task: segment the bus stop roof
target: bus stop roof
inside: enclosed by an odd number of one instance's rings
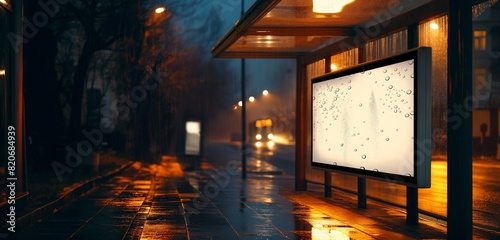
[[[362,40],[381,36],[408,26],[424,19],[447,12],[447,5],[441,1],[423,0],[419,1],[411,0],[395,0],[391,1],[381,0],[334,0],[338,2],[348,2],[338,13],[320,13],[312,9],[318,0],[257,0],[243,15],[236,23],[216,44],[212,49],[212,57],[231,58],[295,58],[308,53],[315,52],[323,48],[343,42],[354,46],[355,36],[370,35],[377,35],[365,37]]]

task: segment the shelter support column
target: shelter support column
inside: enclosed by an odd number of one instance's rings
[[[472,117],[461,119],[462,123],[458,126],[453,122],[448,121],[448,135],[447,139],[448,169],[447,221],[448,239],[472,239]],[[471,103],[465,100],[470,100],[472,95],[472,4],[471,0],[464,0],[462,1],[448,1],[449,7],[448,50],[448,110],[457,107],[463,107],[469,111],[472,111]]]
[[[367,204],[366,183],[366,178],[360,177],[358,177],[357,186],[357,188],[358,208],[362,209],[366,209],[367,208]],[[358,45],[358,64],[360,64],[366,62],[366,45],[365,43]]]
[[[418,225],[418,188],[414,187],[407,186],[406,189],[406,211],[407,209],[406,223],[410,225]],[[417,23],[412,25],[408,26],[408,50],[419,46],[419,33],[418,31],[419,27]]]
[[[296,135],[295,158],[295,191],[307,191],[306,174],[305,168],[307,163],[307,151],[308,125],[309,119],[308,119],[310,108],[307,104],[309,96],[309,90],[308,80],[306,74],[306,69],[299,59],[297,59],[296,72],[297,72],[296,81],[297,81],[296,88]]]

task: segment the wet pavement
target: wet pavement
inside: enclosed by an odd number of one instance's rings
[[[420,226],[409,226],[404,223],[405,214],[393,207],[370,203],[370,209],[357,209],[352,198],[333,190],[333,198],[323,198],[321,191],[322,187],[311,184],[307,192],[299,192],[293,191],[294,182],[292,177],[275,174],[279,169],[273,168],[258,175],[263,166],[250,165],[248,178],[242,181],[237,162],[231,161],[223,168],[216,169],[205,161],[194,171],[185,171],[175,157],[164,157],[159,165],[135,164],[67,207],[59,211],[22,233],[17,233],[13,239],[395,239],[446,239],[446,227],[429,220],[422,220]]]

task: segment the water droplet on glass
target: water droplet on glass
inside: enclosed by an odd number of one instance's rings
[[[351,83],[351,80],[348,80],[348,83]]]
[[[314,101],[315,100],[315,96],[314,95],[312,100]]]
[[[399,111],[396,109],[394,109],[394,113],[397,113]]]
[[[331,148],[329,148],[328,151],[331,151]]]
[[[367,137],[366,140],[369,140],[369,137]]]
[[[386,73],[387,71],[387,69],[385,69],[384,68],[383,73]]]
[[[407,112],[407,114],[405,114],[405,117],[408,118],[410,116]]]
[[[409,65],[413,65],[414,61],[415,60],[411,60],[409,63]]]
[[[392,89],[394,87],[391,85],[387,88]]]
[[[384,132],[383,128],[382,130],[381,128],[380,132]]]
[[[369,70],[368,75],[371,75],[371,71],[370,72]]]
[[[366,159],[366,155],[363,154],[361,157],[363,158],[361,159]]]
[[[412,78],[414,78],[414,74],[413,73],[409,76]]]
[[[397,94],[397,97],[401,97],[401,94]]]
[[[411,111],[410,114],[413,115],[414,115],[414,111]]]
[[[351,90],[351,86],[350,87],[349,85],[348,90]]]
[[[345,146],[344,145],[343,142],[340,146],[341,147]]]
[[[391,80],[390,79],[390,77],[388,76],[384,79],[387,81]]]
[[[386,137],[386,141],[389,141],[391,139],[387,138]]]
[[[354,149],[354,152],[357,152],[357,149]]]
[[[412,92],[411,90],[407,90],[406,92],[409,96]]]
[[[395,68],[394,71],[397,71],[398,69],[399,68]]]
[[[362,104],[360,102],[359,107],[362,107]]]

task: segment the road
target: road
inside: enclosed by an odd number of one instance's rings
[[[474,225],[500,233],[500,161],[489,159],[474,159],[473,164],[473,219]],[[432,215],[445,217],[447,213],[447,161],[437,160],[432,162],[431,167],[431,189],[419,189],[419,208]],[[251,148],[247,150],[247,162],[252,161],[260,161],[269,163],[283,170],[283,175],[293,177],[295,170],[295,150],[294,145],[278,145],[273,151],[262,151]],[[390,197],[392,203],[404,204],[406,200],[406,187],[375,180],[367,180],[367,194],[378,199],[387,199]],[[232,160],[241,161],[241,151],[238,145],[220,142],[207,144],[205,150],[207,155],[214,166],[223,167],[227,161]],[[357,181],[348,181],[351,189]]]

